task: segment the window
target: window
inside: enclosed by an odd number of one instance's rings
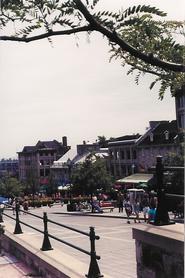
[[[165,137],[165,140],[169,140],[169,131],[167,129],[164,133]]]
[[[130,150],[127,150],[127,159],[130,159]]]
[[[49,176],[50,172],[50,169],[45,169],[45,176]]]
[[[125,152],[123,151],[121,151],[121,159],[125,159]]]
[[[40,176],[43,177],[44,177],[44,169],[40,169]]]
[[[133,159],[136,159],[137,157],[136,150],[133,150]]]

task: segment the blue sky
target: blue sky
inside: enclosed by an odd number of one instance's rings
[[[55,139],[61,141],[63,135],[68,137],[68,142],[73,148],[84,140],[92,142],[96,140],[99,135],[103,135],[107,137],[116,137],[128,134],[143,133],[151,120],[175,120],[175,107],[174,100],[168,91],[163,101],[158,100],[158,94],[157,87],[150,91],[149,86],[152,79],[150,75],[140,80],[139,87],[134,82],[134,77],[126,75],[127,70],[121,67],[119,61],[109,62],[109,57],[107,41],[101,35],[94,33],[90,39],[85,35],[58,37],[53,39],[53,49],[46,39],[28,44],[12,42],[0,42],[0,61],[1,73],[0,77],[1,91],[0,113],[1,121],[1,134],[0,141],[1,147],[0,158],[16,157],[16,152],[21,151],[24,145],[35,145],[38,140],[51,140]],[[126,8],[136,4],[149,4],[160,8],[168,13],[168,18],[181,20],[185,18],[185,4],[183,0],[171,1],[167,0],[159,1],[143,1],[101,0],[98,5],[107,9],[117,10],[122,7]]]

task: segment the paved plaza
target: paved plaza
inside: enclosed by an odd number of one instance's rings
[[[135,245],[135,241],[132,237],[132,228],[142,225],[150,225],[143,222],[135,224],[133,220],[131,220],[131,224],[127,224],[127,220],[122,217],[125,217],[125,213],[119,213],[116,207],[113,212],[106,211],[102,214],[96,214],[83,216],[78,215],[78,213],[67,213],[66,206],[56,205],[50,208],[48,207],[43,207],[31,210],[29,211],[37,215],[42,216],[43,212],[47,212],[48,218],[52,220],[71,227],[81,230],[85,232],[89,232],[89,227],[91,226],[95,227],[96,235],[100,235],[100,240],[96,240],[96,254],[102,257],[98,262],[101,274],[108,275],[113,278],[121,278],[125,277],[130,278],[136,278],[136,264]],[[90,250],[90,243],[89,238],[81,234],[72,231],[65,228],[48,223],[48,232],[57,237],[72,244],[76,245],[88,251]],[[51,239],[51,244],[53,248],[69,255],[88,265],[90,260],[89,256],[74,249],[66,245]],[[30,240],[30,244],[37,242],[38,249],[42,248],[43,235],[21,224],[22,231]],[[20,220],[30,224],[39,229],[43,230],[43,223],[41,219],[28,215],[20,214]],[[6,227],[6,222],[11,223],[12,225],[16,224],[10,219],[4,216],[4,224]],[[12,216],[12,211],[7,211],[5,212]],[[13,276],[16,278],[22,276]]]

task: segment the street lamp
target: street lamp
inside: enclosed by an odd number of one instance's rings
[[[163,176],[164,168],[162,162],[162,156],[157,156],[156,171],[156,181],[157,199],[157,204],[156,215],[155,219],[154,224],[155,225],[159,226],[164,225],[174,224],[175,222],[174,221],[170,221],[167,208],[166,201],[165,192],[163,184]]]

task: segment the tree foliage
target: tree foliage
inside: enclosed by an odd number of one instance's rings
[[[1,178],[0,183],[0,195],[9,197],[12,196],[20,196],[20,192],[21,194],[23,190],[23,186],[16,178],[12,177],[7,177],[9,176]]]
[[[184,22],[172,21],[164,21],[166,13],[148,5],[140,5],[121,9],[117,12],[105,11],[98,11],[98,0],[6,0],[1,0],[0,28],[6,30],[6,26],[12,22],[15,29],[15,34],[10,36],[5,35],[0,36],[0,40],[8,40],[24,42],[29,42],[40,39],[47,38],[50,42],[52,36],[73,34],[81,32],[88,32],[88,34],[94,31],[100,32],[103,36],[107,38],[110,46],[111,58],[120,59],[123,66],[127,65],[131,66],[128,74],[136,73],[135,81],[138,85],[139,77],[147,73],[153,74],[155,78],[150,87],[151,90],[156,83],[160,83],[160,89],[159,96],[162,100],[165,90],[170,87],[173,96],[175,91],[180,88],[184,81],[184,74],[185,70],[184,59],[185,47],[181,41],[176,40],[177,35],[184,39]]]
[[[103,191],[105,191],[110,187],[111,183],[111,177],[108,173],[106,169],[105,162],[99,157],[94,156],[96,155],[90,154],[83,163],[78,165],[73,171],[72,177],[73,191],[74,192],[78,194],[82,194],[87,195],[91,194],[96,193],[98,189],[103,189]]]

